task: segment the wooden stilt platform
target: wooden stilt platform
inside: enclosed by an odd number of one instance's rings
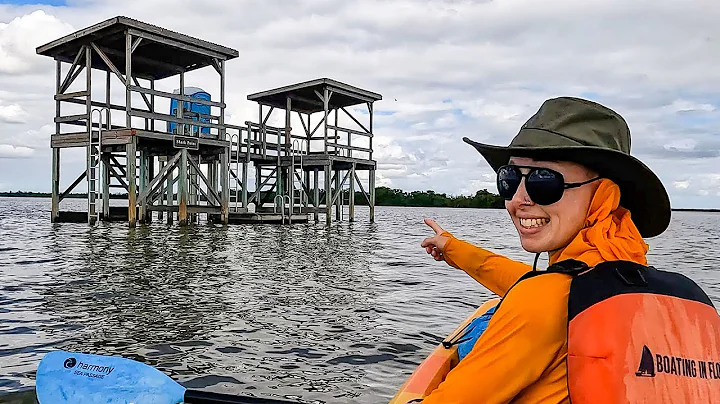
[[[119,15],[37,47],[36,54],[53,58],[56,62],[55,131],[51,137],[52,159],[52,198],[51,221],[56,222],[126,221],[131,226],[156,220],[178,221],[182,225],[198,222],[201,214],[212,222],[274,224],[307,222],[310,214],[317,223],[321,213],[330,225],[334,209],[336,220],[342,220],[346,205],[350,222],[355,220],[355,189],[359,190],[370,207],[369,220],[374,221],[376,163],[373,159],[373,105],[382,95],[328,78],[315,79],[248,95],[247,99],[258,104],[257,122],[246,120],[242,126],[225,123],[226,62],[239,56],[237,50]],[[84,148],[87,156],[86,167],[65,191],[60,190],[61,149]],[[219,75],[219,100],[204,90],[185,85],[186,74],[202,68],[213,68]],[[87,212],[60,211],[60,202],[82,182],[87,184]],[[155,89],[156,81],[178,77],[178,88],[172,92]],[[126,207],[109,206],[113,187],[127,195]],[[284,127],[274,127],[268,124],[273,111],[284,112]],[[170,100],[170,110],[160,111],[156,102],[157,97]],[[254,190],[248,175],[255,171]],[[98,81],[96,71],[106,73]]]

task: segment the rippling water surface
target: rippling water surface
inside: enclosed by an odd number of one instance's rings
[[[0,198],[0,402],[31,402],[35,368],[44,353],[56,349],[121,355],[153,365],[188,387],[228,393],[290,398],[319,403],[386,403],[413,370],[441,339],[491,294],[463,273],[430,259],[418,245],[431,232],[421,220],[430,216],[457,236],[531,264],[534,257],[521,249],[516,234],[504,210],[377,208],[375,224],[369,224],[367,208],[357,207],[356,222],[294,224],[290,226],[233,225],[228,227],[203,223],[184,228],[159,222],[129,230],[126,223],[101,223],[92,228],[85,224],[51,224],[48,199]],[[671,228],[663,235],[651,240],[650,262],[658,268],[682,271],[700,284],[720,308],[720,213],[674,212]],[[84,200],[63,201],[82,210]]]

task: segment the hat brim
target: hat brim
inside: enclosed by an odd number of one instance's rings
[[[654,237],[664,232],[669,225],[671,218],[671,205],[666,189],[658,177],[643,163],[633,156],[614,150],[589,146],[505,147],[479,143],[464,137],[463,141],[473,146],[487,161],[494,171],[507,164],[511,156],[537,158],[545,160],[572,161],[586,166],[615,182],[621,190],[620,205],[629,210],[633,221],[644,238]]]

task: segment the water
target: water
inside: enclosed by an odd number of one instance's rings
[[[432,232],[421,220],[430,216],[457,236],[531,264],[534,256],[521,250],[516,234],[504,210],[408,208],[377,207],[375,224],[369,224],[367,208],[357,207],[356,223],[341,222],[325,228],[324,222],[286,226],[233,225],[226,228],[202,223],[188,228],[157,222],[130,230],[126,223],[98,224],[94,229],[84,224],[51,224],[48,199],[0,198],[0,402],[33,402],[34,371],[43,354],[54,349],[122,355],[157,367],[188,387],[234,394],[300,398],[305,402],[340,403],[385,403],[435,345],[491,294],[464,273],[432,260],[418,244]],[[678,270],[698,282],[720,308],[720,213],[675,212],[670,230],[651,241],[650,262],[660,268]],[[71,200],[62,202],[82,208],[85,200]]]

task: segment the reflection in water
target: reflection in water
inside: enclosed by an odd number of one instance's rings
[[[367,211],[358,207],[358,223],[278,226],[240,225],[226,227],[202,224],[186,228],[157,222],[130,230],[125,223],[100,224],[92,228],[83,224],[50,224],[47,200],[0,199],[0,348],[0,392],[30,391],[0,397],[0,402],[33,402],[34,372],[43,353],[56,349],[124,356],[153,365],[188,387],[230,393],[282,397],[320,403],[386,403],[407,376],[438,342],[491,294],[460,271],[430,260],[418,245],[430,232],[421,219],[430,216],[458,236],[531,264],[534,257],[520,249],[517,237],[503,210],[377,208],[377,223],[367,223]],[[651,262],[661,269],[678,269],[699,282],[715,302],[720,302],[719,257],[705,253],[720,241],[720,214],[674,214],[672,229],[651,243]],[[701,236],[690,236],[702,227]]]

